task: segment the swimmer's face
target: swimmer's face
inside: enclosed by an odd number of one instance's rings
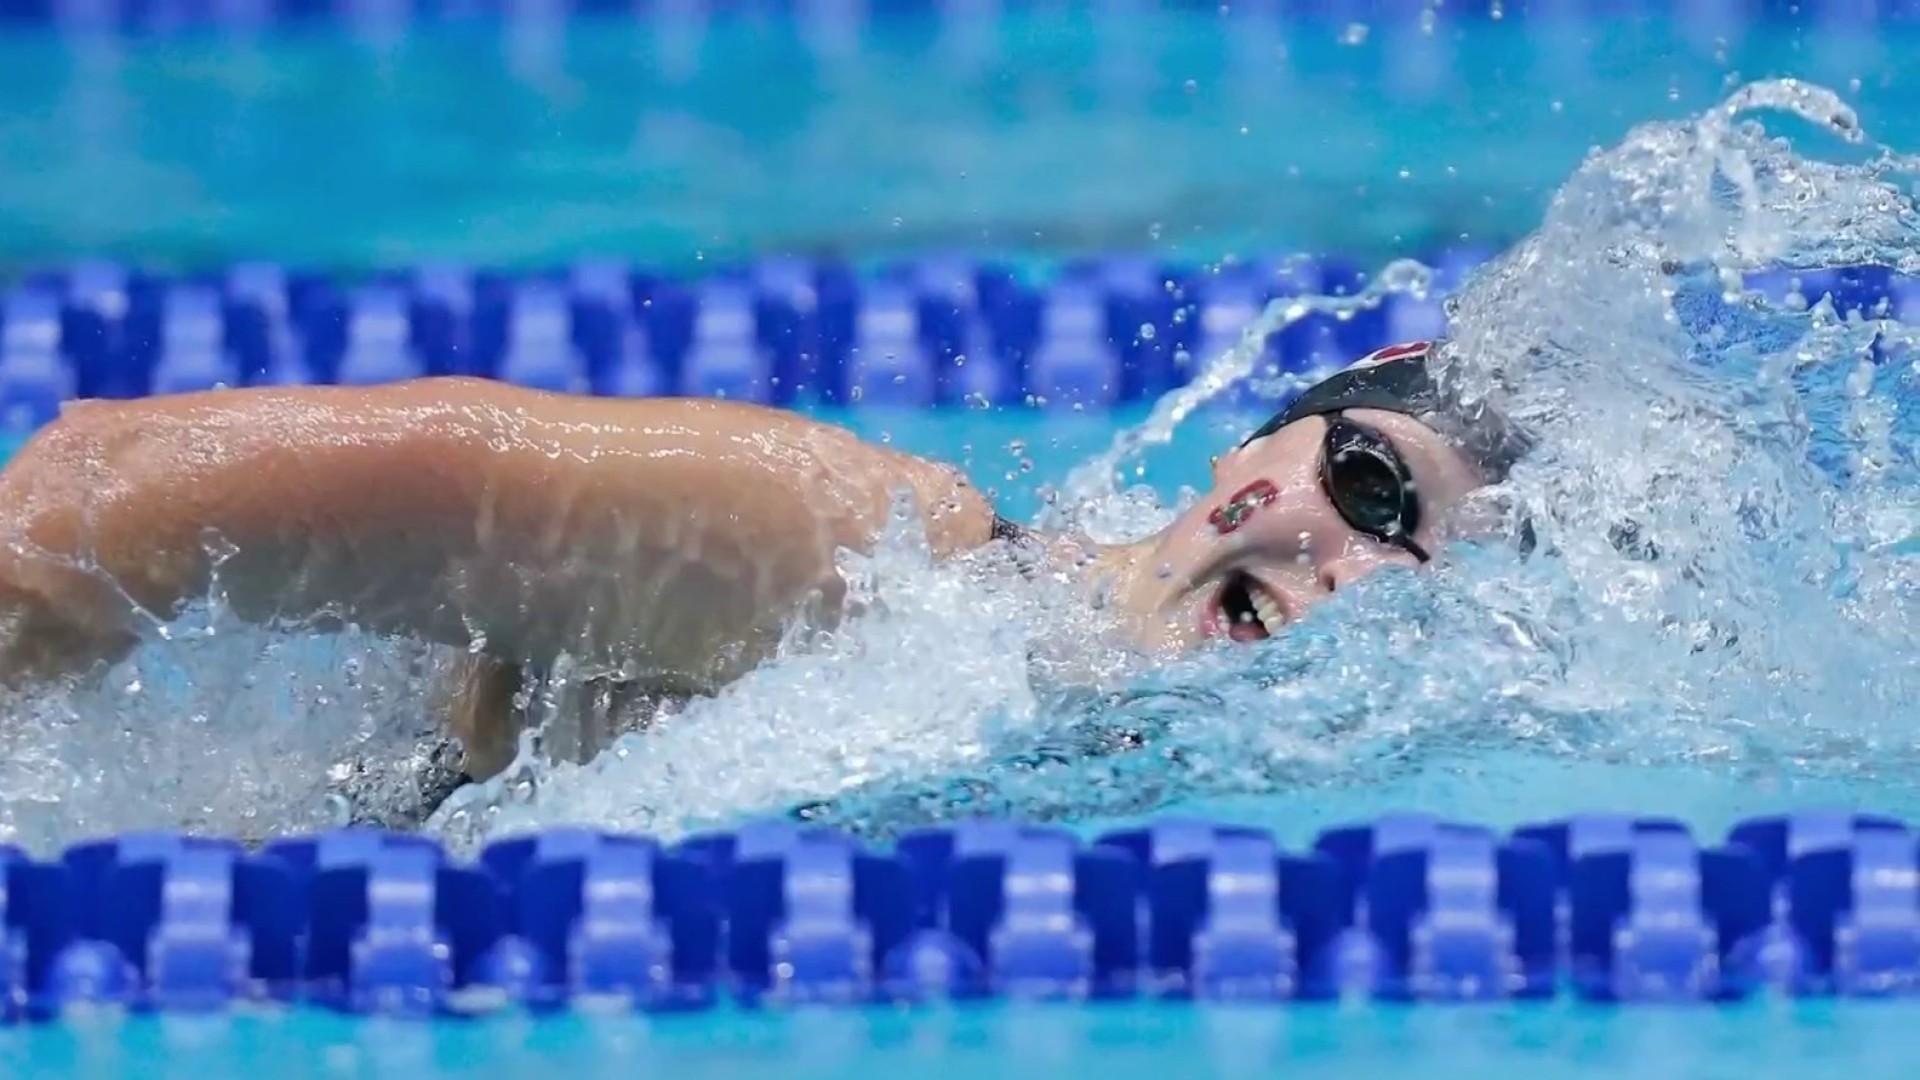
[[[1212,490],[1149,544],[1125,597],[1149,648],[1181,649],[1219,638],[1241,641],[1263,640],[1302,617],[1311,605],[1384,566],[1420,566],[1421,556],[1439,547],[1436,531],[1448,509],[1482,482],[1473,466],[1429,428],[1411,417],[1377,409],[1346,410],[1337,443],[1343,464],[1333,475],[1350,512],[1344,516],[1329,491],[1325,468],[1332,417],[1310,416],[1216,460]],[[1411,532],[1399,530],[1396,521],[1412,521]],[[1349,516],[1372,528],[1364,531]],[[1402,469],[1407,483],[1395,479]]]

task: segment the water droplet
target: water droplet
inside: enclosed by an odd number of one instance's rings
[[[1564,112],[1564,102],[1558,99],[1554,99],[1550,104],[1550,111],[1556,114],[1560,114]]]
[[[1183,88],[1187,94],[1197,93],[1198,85],[1196,80],[1190,78],[1184,81]]]
[[[1367,39],[1369,28],[1365,23],[1355,22],[1347,25],[1340,36],[1340,43],[1349,46],[1356,46],[1364,44]]]
[[[1139,327],[1138,334],[1139,341],[1150,342],[1156,339],[1157,335],[1157,328],[1152,322],[1144,323]]]

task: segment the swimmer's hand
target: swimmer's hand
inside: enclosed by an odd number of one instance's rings
[[[142,624],[165,621],[213,586],[236,613],[256,621],[326,618],[468,649],[504,665],[546,666],[560,656],[698,692],[730,679],[765,655],[788,620],[805,609],[830,619],[842,602],[835,549],[869,547],[883,527],[894,492],[910,491],[926,514],[930,542],[942,554],[986,542],[992,514],[982,497],[949,469],[859,441],[849,433],[781,411],[699,399],[610,400],[543,393],[491,381],[451,378],[379,386],[245,389],[76,406],[37,435],[0,474],[0,680],[12,685],[113,660],[137,641]]]

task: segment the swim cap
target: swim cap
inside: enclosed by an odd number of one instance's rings
[[[1466,404],[1445,390],[1434,377],[1427,363],[1448,343],[1442,339],[1396,345],[1373,352],[1309,388],[1242,442],[1242,448],[1301,419],[1359,408],[1384,410],[1408,415],[1434,430],[1477,466],[1489,482],[1497,482],[1532,445],[1532,441],[1489,405],[1481,403]]]

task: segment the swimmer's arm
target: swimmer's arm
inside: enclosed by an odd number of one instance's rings
[[[365,626],[465,647],[514,664],[547,664],[561,651],[591,661],[614,655],[638,659],[630,674],[699,688],[723,681],[754,660],[802,604],[830,617],[842,602],[836,548],[868,549],[885,526],[892,492],[911,492],[936,555],[986,542],[992,514],[983,497],[947,468],[862,442],[844,431],[757,406],[677,399],[617,401],[547,394],[483,380],[439,379],[377,387],[254,389],[80,405],[35,437],[0,476],[0,677],[8,681],[73,669],[125,650],[142,618],[168,619],[182,603],[206,595],[216,562],[221,597],[245,618],[336,616]]]

